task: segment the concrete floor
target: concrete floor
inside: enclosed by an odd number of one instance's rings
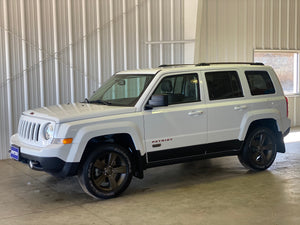
[[[0,161],[0,225],[35,224],[119,224],[214,224],[231,224],[264,224],[300,224],[300,133],[300,129],[295,129],[286,140],[287,154],[278,154],[275,162],[269,170],[258,173],[249,172],[242,167],[236,157],[227,157],[150,169],[145,172],[145,178],[141,180],[134,178],[126,192],[120,197],[115,199],[98,201],[91,198],[82,191],[75,177],[61,180],[44,173],[30,170],[26,165],[10,160]]]

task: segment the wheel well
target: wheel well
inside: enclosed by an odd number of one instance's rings
[[[285,152],[285,147],[283,139],[283,136],[281,132],[279,131],[276,120],[272,119],[262,119],[260,120],[254,121],[250,124],[246,137],[247,137],[250,132],[257,127],[266,127],[273,131],[276,137],[277,143],[277,151],[283,153]]]
[[[122,147],[126,150],[132,161],[134,175],[140,178],[144,177],[143,176],[143,167],[141,163],[142,159],[140,153],[136,148],[132,138],[129,134],[125,133],[117,133],[119,134],[114,134],[106,135],[95,137],[89,140],[86,146],[80,161],[80,167],[84,162],[85,160],[88,156],[95,148],[97,146],[108,143],[116,144]]]
[[[260,119],[262,120],[257,120],[252,122],[249,127],[248,132],[248,133],[252,131],[254,128],[259,127],[266,127],[270,129],[276,133],[278,132],[278,129],[276,120],[272,119]]]

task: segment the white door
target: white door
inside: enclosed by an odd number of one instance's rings
[[[198,74],[183,74],[164,77],[159,84],[153,94],[154,95],[168,95],[168,106],[155,107],[144,111],[145,141],[147,152],[148,161],[150,162],[170,159],[171,158],[178,158],[198,153],[191,149],[188,149],[188,146],[192,146],[205,144],[207,140],[207,113],[204,102],[201,100]]]
[[[223,142],[229,141],[233,141],[237,140],[239,135],[241,123],[244,115],[249,111],[249,102],[245,101],[244,94],[242,90],[241,83],[237,71],[211,71],[203,74],[206,80],[208,92],[208,96],[209,100],[207,104],[208,112],[208,143]],[[225,151],[225,145],[224,148]]]

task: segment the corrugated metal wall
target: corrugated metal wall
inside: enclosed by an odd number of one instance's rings
[[[127,69],[154,67],[164,63],[182,63],[184,58],[184,0],[178,0],[25,0],[0,0],[0,111],[0,140],[1,146],[0,159],[7,158],[7,151],[9,147],[9,136],[17,130],[19,115],[26,109],[55,104],[79,101],[88,96],[115,72]]]
[[[199,7],[202,13],[198,13],[197,41],[196,46],[197,51],[195,57],[196,62],[223,61],[253,61],[253,49],[285,49],[289,50],[296,49],[300,49],[300,0],[200,0]]]
[[[269,50],[300,50],[300,0],[199,0],[197,32],[195,52],[195,62],[225,62],[229,61],[240,62],[248,62],[253,61],[254,49]],[[298,94],[293,96],[288,96],[289,100],[289,116],[292,121],[292,126],[300,126],[300,115],[299,111],[300,105],[300,98]]]

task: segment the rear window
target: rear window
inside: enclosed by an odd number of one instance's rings
[[[269,72],[263,71],[246,71],[245,73],[250,89],[252,95],[260,95],[271,94],[275,93],[275,90],[272,82],[268,73]]]
[[[243,94],[240,82],[238,75],[236,71],[218,71],[214,72],[206,72],[205,74],[209,95],[209,99],[212,100],[219,100],[223,99],[234,98],[243,97]]]

